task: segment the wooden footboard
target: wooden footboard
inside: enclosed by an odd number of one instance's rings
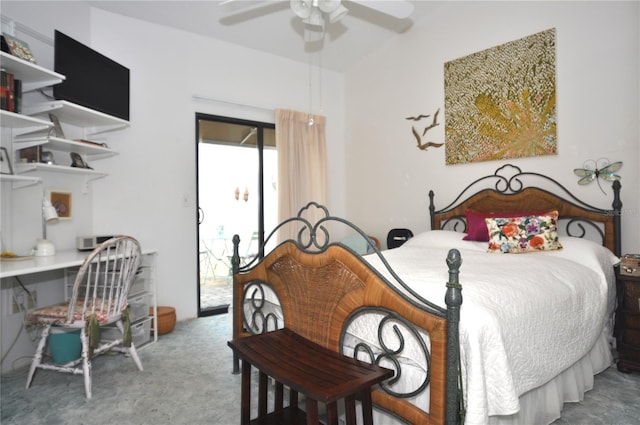
[[[298,241],[289,240],[281,244],[255,265],[241,270],[237,247],[239,240],[235,236],[233,319],[233,337],[237,338],[285,327],[326,348],[395,369],[396,375],[373,390],[372,399],[376,407],[410,424],[458,424],[458,360],[459,356],[458,331],[459,311],[462,299],[458,276],[461,259],[458,250],[451,250],[442,267],[449,267],[449,279],[446,297],[447,309],[443,309],[411,293],[403,294],[359,256],[345,246],[332,242],[325,230],[327,221],[333,219],[324,208],[312,203],[304,208],[317,207],[327,212],[319,227],[302,219],[305,231],[298,233]],[[426,373],[420,383],[407,388],[408,373],[403,373],[407,359],[405,350],[421,349]],[[355,324],[367,319],[367,330],[360,335]],[[365,233],[353,225],[355,231],[366,237]],[[340,223],[353,226],[344,220],[337,219]],[[419,397],[427,391],[429,396]],[[381,255],[377,250],[372,255]],[[236,360],[234,367],[238,372]]]

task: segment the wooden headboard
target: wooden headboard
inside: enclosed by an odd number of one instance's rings
[[[397,288],[348,247],[331,241],[326,232],[331,217],[324,217],[318,225],[303,221],[305,240],[288,240],[280,244],[255,265],[240,268],[237,254],[232,261],[234,269],[233,337],[237,338],[286,327],[312,341],[336,352],[344,353],[344,339],[352,320],[362,314],[381,315],[379,329],[390,321],[404,339],[411,331],[415,335],[428,334],[430,347],[425,347],[425,362],[429,370],[424,386],[430,388],[429,407],[422,409],[390,390],[394,382],[384,382],[372,392],[372,401],[378,407],[411,423],[438,424],[453,423],[458,411],[457,379],[459,348],[458,331],[459,311],[462,299],[458,276],[461,259],[458,250],[451,250],[442,265],[449,268],[446,299],[447,309],[399,292]],[[398,362],[395,379],[402,379],[402,368]],[[373,363],[388,356],[376,357],[370,356]],[[402,347],[392,355],[403,356]],[[353,225],[354,230],[366,237],[365,233]],[[338,219],[339,223],[352,225],[344,220]],[[382,256],[377,249],[372,255]],[[373,353],[364,348],[367,356]],[[234,360],[234,371],[238,371]]]
[[[429,191],[431,225],[431,229],[447,229],[465,232],[466,228],[465,211],[510,213],[532,211],[558,211],[560,231],[567,235],[598,240],[619,257],[621,253],[621,219],[620,181],[614,181],[612,186],[613,192],[612,209],[603,209],[594,207],[579,199],[557,181],[547,176],[532,172],[522,172],[519,167],[508,164],[497,169],[494,174],[477,179],[460,192],[453,202],[447,206],[437,210],[434,203],[434,191]],[[543,189],[532,184],[543,184],[551,189]]]

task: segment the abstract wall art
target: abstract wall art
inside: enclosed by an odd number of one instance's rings
[[[554,28],[513,41],[448,62],[444,66],[445,88],[445,149],[446,165],[557,154],[556,73],[556,32]]]

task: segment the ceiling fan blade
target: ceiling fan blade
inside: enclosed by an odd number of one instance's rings
[[[222,16],[218,21],[224,25],[232,25],[258,18],[261,18],[269,14],[281,11],[285,9],[289,9],[289,3],[281,0],[225,0],[224,4],[219,4],[223,9]]]
[[[278,0],[223,0],[218,3],[218,6],[223,10],[227,12],[235,12],[250,9],[267,4],[276,2]]]
[[[349,0],[352,2],[377,11],[381,13],[389,15],[398,19],[405,19],[411,16],[414,10],[413,4],[405,0],[387,0],[383,1],[377,0]]]

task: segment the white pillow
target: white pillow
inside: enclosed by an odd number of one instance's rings
[[[593,241],[583,238],[563,236],[562,238],[563,250],[543,253],[545,254],[567,259],[583,265],[595,271],[608,273],[613,270],[613,266],[619,263],[619,258],[612,253],[609,249]]]
[[[434,230],[422,232],[416,235],[403,244],[402,247],[417,247],[421,248],[426,247],[437,247],[451,249],[451,248],[464,249],[469,249],[482,251],[486,251],[486,242],[466,241],[462,239],[466,236],[466,234],[449,230]]]

